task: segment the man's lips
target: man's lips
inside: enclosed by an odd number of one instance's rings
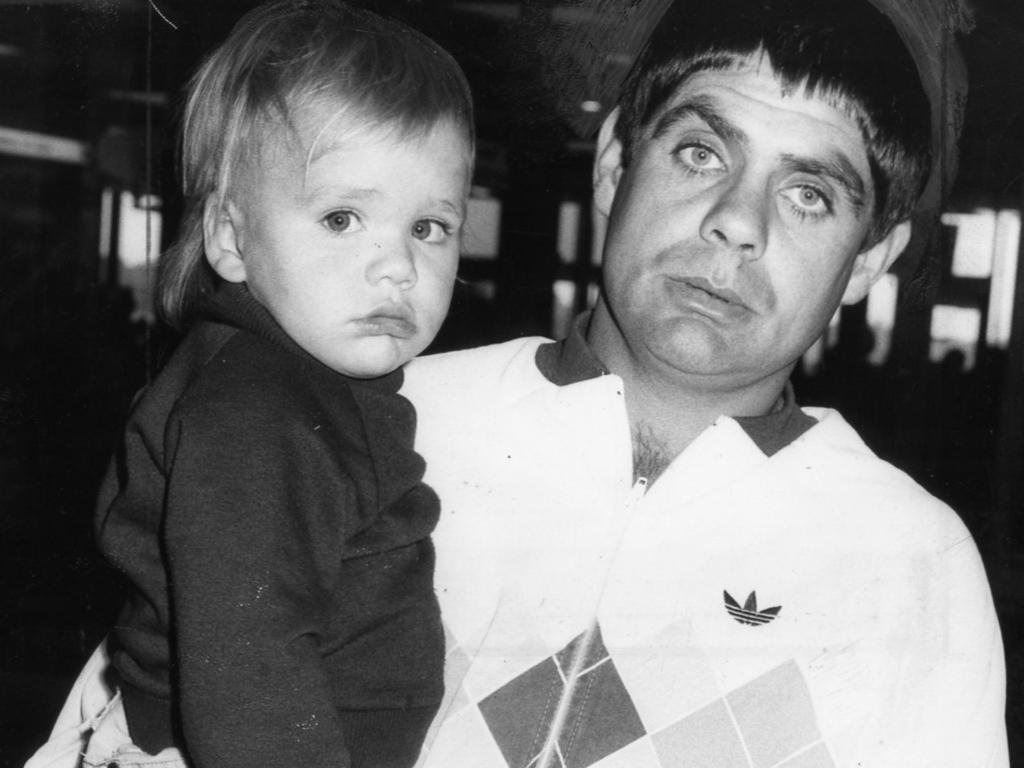
[[[751,311],[740,295],[732,289],[712,285],[706,278],[690,276],[669,278],[673,293],[685,303],[699,312],[716,320],[737,320]]]
[[[741,297],[736,292],[731,289],[712,285],[710,281],[702,277],[685,277],[677,280],[709,294],[713,297],[728,303],[746,306]]]
[[[415,335],[417,328],[411,310],[406,307],[400,305],[398,306],[378,309],[358,320],[357,322],[365,332],[371,335],[386,335],[404,339],[410,338]]]

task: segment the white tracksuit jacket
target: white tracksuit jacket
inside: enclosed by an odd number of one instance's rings
[[[982,563],[971,537],[955,513],[890,465],[876,458],[835,411],[806,409],[819,423],[769,459],[733,419],[722,417],[689,446],[651,487],[633,482],[631,445],[620,378],[611,374],[558,388],[542,377],[533,360],[540,338],[420,359],[409,366],[403,392],[418,408],[417,448],[427,460],[427,480],[441,496],[436,585],[449,637],[446,673],[448,696],[418,764],[430,768],[613,768],[782,768],[868,767],[1001,768],[1007,764],[1004,706],[1005,673],[1001,639]]]

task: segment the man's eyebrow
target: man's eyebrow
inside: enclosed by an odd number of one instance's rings
[[[866,198],[866,185],[864,180],[848,157],[842,152],[834,151],[828,159],[824,160],[804,157],[788,154],[782,156],[783,162],[794,171],[828,178],[841,187],[846,193],[858,216],[865,206]]]
[[[663,136],[679,123],[695,117],[705,123],[712,131],[725,140],[730,140],[745,146],[748,142],[747,134],[723,116],[716,107],[714,100],[704,95],[694,95],[665,111],[658,119],[652,133],[652,138],[659,138]]]

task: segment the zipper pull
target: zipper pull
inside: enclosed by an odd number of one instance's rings
[[[648,486],[648,479],[645,477],[639,477],[634,484],[626,501],[626,510],[631,513],[645,494]]]

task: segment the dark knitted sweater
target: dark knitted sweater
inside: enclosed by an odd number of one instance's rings
[[[374,380],[352,380],[324,366],[293,343],[242,286],[227,285],[209,302],[207,319],[190,332],[158,378],[135,405],[100,499],[96,533],[103,553],[131,579],[132,593],[111,636],[132,739],[150,753],[173,743],[183,749],[195,768],[274,766],[411,766],[443,693],[443,635],[432,583],[434,555],[429,536],[438,518],[437,496],[422,481],[424,462],[413,450],[415,411],[398,393],[402,371]]]

